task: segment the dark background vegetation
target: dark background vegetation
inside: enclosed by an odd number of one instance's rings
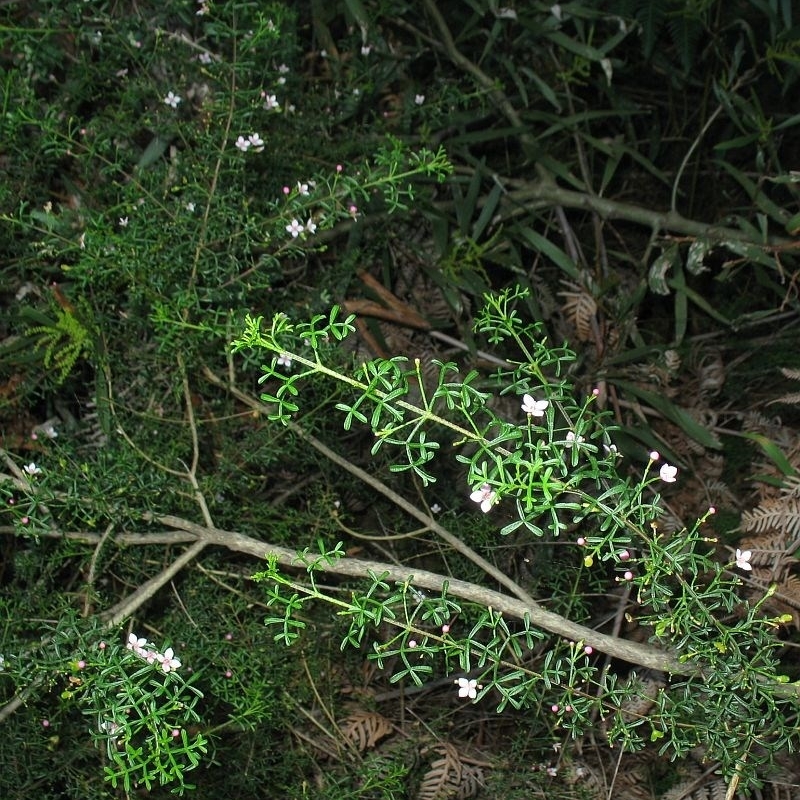
[[[260,356],[229,353],[246,313],[305,320],[338,304],[359,314],[359,333],[332,355],[342,367],[373,356],[452,360],[489,378],[494,350],[471,330],[483,294],[518,284],[531,292],[520,311],[579,354],[571,376],[579,395],[598,387],[632,469],[655,447],[681,468],[683,480],[666,495],[668,520],[675,530],[714,504],[720,546],[745,546],[737,529],[741,514],[777,497],[777,486],[797,471],[798,288],[800,19],[790,0],[578,0],[568,3],[400,0],[280,3],[190,3],[40,2],[0,6],[0,377],[2,648],[7,661],[61,626],[89,624],[160,572],[187,546],[175,540],[134,545],[116,536],[163,532],[163,514],[201,523],[198,495],[217,527],[295,549],[343,540],[349,553],[447,572],[463,580],[484,580],[475,567],[431,537],[379,541],[410,526],[399,510],[286,429],[271,424],[231,389],[257,399]],[[211,741],[210,755],[190,777],[199,797],[393,798],[422,796],[421,782],[443,741],[457,742],[464,762],[485,769],[482,797],[604,797],[611,774],[551,725],[547,713],[497,715],[488,706],[454,705],[451,680],[404,694],[357,651],[339,652],[336,618],[323,610],[294,650],[276,644],[266,629],[263,591],[247,579],[260,565],[218,546],[206,551],[133,613],[132,630],[172,642],[205,696],[200,726]],[[619,598],[598,592],[570,550],[522,536],[499,540],[498,519],[477,515],[456,462],[436,463],[437,482],[425,490],[406,473],[391,473],[383,450],[373,459],[369,432],[343,431],[333,391],[322,380],[307,387],[298,419],[307,431],[420,507],[439,506],[448,526],[539,599],[574,585],[568,606],[552,609],[590,625],[606,626]],[[102,782],[102,760],[78,707],[64,698],[65,676],[31,659],[0,676],[7,702],[34,677],[38,685],[2,724],[0,795],[11,798],[95,798],[123,796]],[[364,177],[389,136],[412,150],[443,147],[455,169],[446,181],[415,179],[415,201],[393,209],[378,192],[359,199],[355,220],[328,189],[337,173]],[[663,797],[680,772],[653,752],[631,765],[613,797]],[[395,726],[390,744],[358,753],[331,722],[374,708]],[[292,241],[285,227],[301,210],[318,215],[319,233]],[[19,491],[19,467],[32,461],[42,469],[39,496]],[[777,576],[796,621],[800,598],[793,567]],[[242,154],[234,141],[256,131],[267,146]],[[304,207],[294,187],[310,180],[320,205]],[[796,650],[787,649],[786,670],[798,678]],[[264,110],[262,93],[277,95],[280,111]],[[777,531],[797,534],[794,519],[778,520]],[[175,110],[162,101],[170,90],[183,98]],[[796,648],[797,626],[781,633]]]

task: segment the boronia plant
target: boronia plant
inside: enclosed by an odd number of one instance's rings
[[[347,399],[336,404],[346,431],[355,425],[368,426],[374,436],[372,451],[391,450],[393,472],[411,472],[426,486],[435,481],[434,460],[445,455],[463,464],[464,496],[475,502],[474,513],[511,517],[496,536],[527,532],[535,537],[566,540],[581,552],[577,564],[608,590],[623,588],[637,601],[630,620],[648,629],[650,645],[596,632],[548,610],[432,517],[409,506],[432,530],[487,573],[487,580],[501,585],[501,591],[415,569],[389,565],[363,574],[363,583],[347,600],[319,584],[321,571],[348,572],[343,544],[300,552],[289,572],[273,553],[257,578],[265,584],[276,640],[290,646],[302,636],[308,603],[328,603],[343,621],[342,649],[370,643],[369,658],[392,670],[392,682],[407,680],[418,685],[450,676],[461,700],[554,715],[558,726],[576,736],[596,727],[610,744],[637,751],[651,741],[672,759],[701,746],[707,758],[718,761],[731,789],[755,784],[759,770],[778,750],[796,750],[800,686],[782,675],[776,631],[789,620],[769,617],[763,608],[770,591],[755,604],[743,600],[737,569],[749,570],[750,553],[738,551],[728,564],[720,562],[714,539],[704,528],[713,508],[693,525],[673,534],[661,529],[659,484],[675,482],[678,471],[653,451],[637,475],[622,469],[609,416],[596,408],[597,391],[579,399],[567,375],[575,353],[549,344],[539,325],[524,322],[517,309],[525,291],[512,289],[488,296],[474,328],[506,357],[488,381],[474,370],[463,376],[455,363],[434,362],[438,375],[431,386],[420,362],[402,357],[366,361],[347,373],[339,369],[341,342],[355,330],[353,315],[344,318],[339,308],[299,323],[280,313],[269,322],[249,316],[233,350],[267,353],[261,379],[270,420],[302,430],[291,418],[301,409],[304,383],[322,378],[338,384]]]

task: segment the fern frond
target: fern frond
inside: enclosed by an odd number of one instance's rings
[[[800,404],[800,392],[792,393],[782,396],[770,401],[770,405],[777,403],[781,403],[793,405],[797,405]]]
[[[800,535],[800,501],[780,498],[757,507],[742,514],[741,525],[744,530],[760,533],[776,531],[791,535],[793,537]]]
[[[562,282],[566,289],[557,293],[565,298],[563,304],[563,313],[570,324],[574,327],[577,339],[582,342],[589,342],[594,340],[595,321],[598,309],[596,301],[585,288],[566,281]]]
[[[649,59],[652,55],[667,16],[669,9],[669,0],[640,0],[637,4],[635,16],[642,28],[642,46],[645,59]]]
[[[433,752],[442,756],[432,762],[430,768],[423,778],[417,796],[418,800],[465,800],[476,795],[483,785],[483,772],[481,768],[463,763],[457,749],[451,744],[445,742],[433,748]]]
[[[694,14],[688,14],[683,11],[670,16],[667,25],[673,45],[675,46],[680,63],[686,73],[690,71],[693,63],[696,46],[704,31],[704,27],[700,19]]]
[[[71,311],[65,308],[58,308],[54,324],[31,327],[27,334],[40,337],[35,346],[37,350],[44,349],[44,366],[48,369],[54,366],[58,372],[57,383],[63,383],[79,359],[90,352],[92,338],[89,329],[83,325]]]
[[[391,723],[379,713],[364,711],[356,711],[339,724],[339,728],[344,736],[361,752],[376,745],[380,740],[392,732]]]

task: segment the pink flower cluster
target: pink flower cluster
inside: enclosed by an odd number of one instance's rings
[[[151,664],[157,663],[164,673],[175,671],[181,666],[181,662],[174,655],[173,648],[168,648],[162,653],[152,648],[152,645],[144,638],[139,638],[133,633],[129,634],[126,648],[134,652],[139,657]]]

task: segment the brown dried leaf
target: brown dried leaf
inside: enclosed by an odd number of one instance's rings
[[[442,756],[432,762],[429,770],[424,776],[417,795],[417,800],[465,800],[476,795],[483,785],[483,771],[480,767],[464,764],[456,748],[452,745],[445,742],[431,749]]]
[[[563,302],[563,312],[566,318],[575,329],[578,341],[585,342],[594,341],[594,331],[596,327],[597,303],[585,288],[569,282],[563,281],[563,285],[569,290],[559,292],[559,295],[565,298]]]
[[[377,742],[392,732],[391,723],[384,717],[378,713],[365,711],[356,711],[338,724],[339,729],[348,740],[355,745],[359,752],[375,746]]]
[[[788,534],[794,538],[800,535],[800,500],[780,498],[768,502],[750,511],[746,511],[742,514],[741,525],[744,530],[760,533],[776,531]]]

